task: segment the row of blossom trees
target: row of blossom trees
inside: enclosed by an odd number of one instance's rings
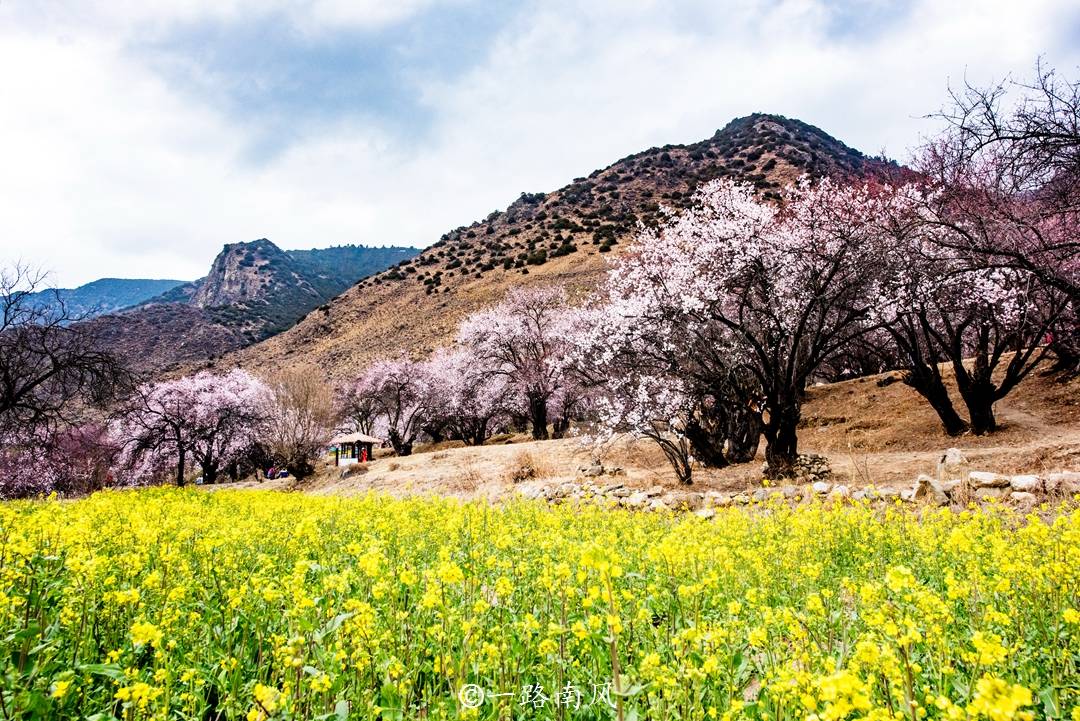
[[[402,358],[379,361],[369,366],[352,387],[341,411],[355,429],[386,438],[398,455],[408,455],[421,435],[435,441],[450,438],[481,446],[492,434],[506,430],[531,428],[533,439],[563,436],[573,419],[583,417],[589,400],[581,377],[573,370],[571,349],[581,314],[567,308],[563,292],[552,288],[513,290],[502,304],[470,316],[462,323],[456,345],[440,350],[425,362]]]
[[[122,482],[140,483],[172,477],[181,486],[194,466],[199,470],[205,483],[215,483],[225,471],[235,477],[242,471],[276,464],[300,479],[313,473],[315,460],[322,451],[334,430],[335,414],[326,386],[312,374],[298,372],[284,373],[265,381],[239,369],[220,375],[207,372],[140,386],[115,413],[107,435],[118,451],[113,465]]]

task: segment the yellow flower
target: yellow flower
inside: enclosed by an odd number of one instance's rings
[[[1080,612],[1073,608],[1066,608],[1063,613],[1063,618],[1066,623],[1074,625],[1080,625]]]
[[[163,634],[155,625],[147,622],[140,621],[133,624],[130,631],[131,638],[133,643],[138,646],[146,644],[152,645],[156,647],[160,645]]]
[[[1009,721],[1013,719],[1028,720],[1033,717],[1033,713],[1020,711],[1024,707],[1032,704],[1032,692],[1022,685],[1010,684],[1003,680],[985,675],[977,682],[975,695],[967,709],[969,714],[985,716],[993,721]]]
[[[71,686],[71,681],[58,681],[53,684],[51,695],[52,698],[61,699],[65,697]]]

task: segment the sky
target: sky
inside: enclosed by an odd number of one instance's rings
[[[799,0],[632,0],[537,2],[446,0],[0,0],[0,263],[22,262],[51,273],[52,282],[68,288],[100,277],[197,278],[224,244],[267,237],[285,249],[347,244],[427,246],[447,231],[503,208],[523,192],[549,191],[640,149],[703,139],[735,117],[758,111],[799,117],[864,152],[902,159],[937,126],[928,116],[944,104],[950,84],[1029,75],[1038,57],[1073,79],[1080,68],[1080,6],[1073,0],[914,0],[910,2]]]

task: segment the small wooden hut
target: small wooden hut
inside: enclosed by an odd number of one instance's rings
[[[378,439],[362,433],[357,432],[348,434],[340,435],[331,440],[330,447],[334,455],[334,466],[345,466],[367,461],[372,459],[374,446],[382,442]]]

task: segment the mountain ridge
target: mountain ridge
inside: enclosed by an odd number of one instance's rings
[[[416,254],[420,249],[351,245],[295,251],[284,251],[267,239],[226,244],[215,257],[206,277],[178,285],[125,310],[89,321],[104,346],[121,351],[126,357],[138,359],[138,369],[154,373],[180,366],[198,365],[285,330],[313,309],[325,303],[363,277]]]
[[[899,166],[885,159],[869,157],[811,124],[773,114],[757,113],[732,120],[709,137],[694,143],[655,147],[629,155],[550,192],[522,193],[504,209],[447,232],[416,256],[363,280],[286,331],[223,358],[221,365],[240,365],[258,371],[282,366],[317,365],[333,379],[350,377],[375,358],[402,354],[421,357],[452,340],[458,324],[466,315],[499,300],[511,288],[523,285],[562,284],[574,300],[597,288],[610,253],[615,255],[640,226],[655,226],[662,218],[661,205],[677,211],[689,206],[697,187],[716,178],[732,178],[752,184],[761,197],[779,201],[782,188],[804,175],[848,179],[894,173]]]

